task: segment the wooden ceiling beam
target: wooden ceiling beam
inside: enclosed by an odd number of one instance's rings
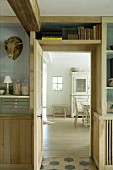
[[[40,31],[40,25],[39,21],[40,13],[39,8],[37,2],[37,0],[17,0],[19,1],[13,0],[7,0],[15,13],[18,18],[25,29],[27,31],[36,31],[36,32]]]
[[[101,23],[102,21],[102,17],[96,16],[40,16],[40,22],[50,22],[48,23],[53,22],[53,23],[56,22],[60,22],[65,23],[66,22],[73,23],[77,22],[75,23],[83,23],[81,22],[86,23]]]

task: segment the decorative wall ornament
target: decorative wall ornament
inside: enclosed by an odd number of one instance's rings
[[[4,43],[6,52],[7,52],[9,58],[14,60],[19,57],[19,56],[21,53],[23,48],[23,44],[22,40],[18,37],[17,36],[13,36],[8,39],[4,41],[6,42]]]

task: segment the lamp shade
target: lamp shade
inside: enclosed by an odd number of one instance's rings
[[[4,83],[12,83],[11,77],[9,76],[5,76],[3,84]]]

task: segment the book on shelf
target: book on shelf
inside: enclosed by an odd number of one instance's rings
[[[91,29],[90,28],[86,28],[86,40],[90,40],[91,38]]]
[[[94,25],[93,28],[93,39],[96,40],[97,38],[97,26]]]
[[[58,37],[62,37],[62,32],[60,31],[44,31],[41,33],[43,38],[43,36],[47,37],[46,36]]]
[[[78,38],[78,34],[68,34],[68,40],[77,40]]]
[[[73,28],[62,28],[62,36],[63,40],[72,39],[78,39],[77,34],[77,27]]]
[[[101,39],[101,24],[96,24],[91,27],[78,26],[78,39],[85,40],[94,40]]]
[[[85,38],[85,29],[82,25],[80,28],[80,33],[81,35],[80,36],[83,41]]]
[[[77,26],[74,28],[62,28],[62,30],[58,31],[43,31],[41,34],[41,39],[44,40],[78,40],[76,39],[81,40],[100,40],[101,38],[101,24],[96,23],[98,24],[94,24],[84,25]]]
[[[56,31],[44,31],[46,32],[42,32],[42,38],[40,39],[45,40],[62,40],[62,32]]]

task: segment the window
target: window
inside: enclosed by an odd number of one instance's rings
[[[63,89],[63,77],[61,76],[57,76],[53,77],[53,90],[56,91],[62,91]]]

